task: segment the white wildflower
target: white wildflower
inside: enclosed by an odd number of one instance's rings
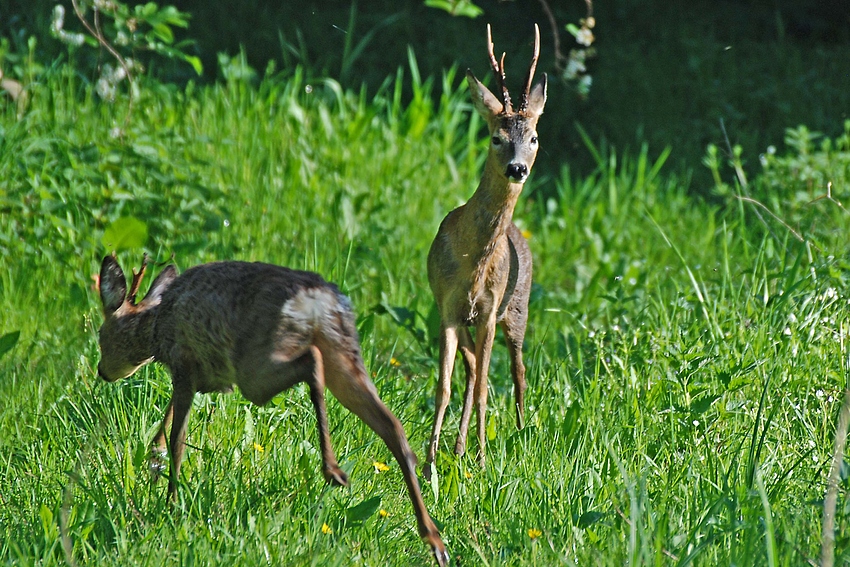
[[[65,8],[61,5],[55,5],[53,12],[53,18],[51,22],[51,31],[54,36],[62,42],[72,46],[79,46],[83,44],[85,39],[85,35],[78,33],[73,33],[65,31],[64,28]]]
[[[593,43],[595,39],[593,34],[589,28],[583,26],[576,34],[576,42],[582,45],[589,47]]]

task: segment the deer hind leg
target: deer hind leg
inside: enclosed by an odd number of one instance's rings
[[[475,345],[472,339],[469,328],[460,326],[458,336],[460,349],[464,362],[466,373],[466,386],[462,412],[458,435],[455,446],[455,453],[458,455],[464,455],[465,451],[468,434],[468,429],[471,417],[474,398],[474,394],[476,382],[476,360],[474,351]]]
[[[325,381],[324,358],[319,348],[310,343],[311,338],[305,334],[289,333],[286,337],[286,342],[277,345],[270,357],[255,357],[241,361],[239,374],[250,378],[240,380],[239,385],[245,398],[258,405],[263,405],[276,395],[302,382],[307,384],[316,415],[322,461],[322,473],[328,483],[334,485],[348,486],[348,478],[339,466],[331,444],[325,399]]]
[[[492,349],[495,333],[495,321],[491,320],[487,323],[479,326],[476,331],[477,342],[476,347],[476,378],[474,395],[476,404],[477,418],[477,431],[479,444],[478,453],[478,461],[481,467],[485,467],[486,439],[486,414],[488,390],[488,374]]]
[[[437,529],[426,509],[415,472],[417,460],[410,446],[401,424],[379,397],[373,383],[369,380],[362,361],[344,349],[336,349],[325,357],[327,386],[341,404],[367,424],[384,442],[393,454],[401,469],[414,510],[420,535],[430,546],[440,565],[448,565],[446,550]]]
[[[331,445],[324,392],[325,386],[325,378],[323,356],[317,346],[311,346],[309,352],[312,357],[313,367],[312,376],[307,380],[313,405],[316,413],[323,465],[323,474],[327,482],[333,485],[348,486],[349,484],[347,475],[339,466],[334,452]]]
[[[518,429],[522,429],[524,425],[524,394],[527,388],[525,376],[526,370],[523,361],[522,349],[526,327],[527,317],[521,316],[510,317],[510,311],[500,325],[504,333],[509,352],[511,367],[511,373],[514,384],[514,390],[516,414],[516,424]]]
[[[166,440],[166,432],[172,421],[173,415],[173,399],[170,400],[159,428],[152,442],[149,458],[149,468],[154,480],[158,480],[166,468],[166,460],[168,452]]]
[[[431,475],[431,466],[434,462],[439,442],[440,434],[451,393],[451,380],[458,343],[457,327],[442,326],[440,337],[440,366],[435,401],[435,414],[432,433],[426,458],[426,463],[422,473],[430,480]]]

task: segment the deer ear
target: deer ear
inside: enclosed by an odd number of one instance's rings
[[[469,69],[466,74],[473,105],[477,112],[489,123],[497,115],[503,112],[504,106],[495,95],[492,94],[473,74]]]
[[[547,97],[547,75],[544,73],[541,78],[532,88],[528,98],[527,113],[536,117],[538,117],[542,114]]]
[[[124,302],[126,298],[127,288],[127,284],[124,274],[117,261],[113,256],[108,255],[103,258],[100,272],[99,281],[100,296],[105,314],[110,314],[118,309]]]
[[[162,295],[176,278],[178,277],[175,267],[172,265],[168,265],[155,279],[152,284],[142,303],[146,305],[159,304]]]

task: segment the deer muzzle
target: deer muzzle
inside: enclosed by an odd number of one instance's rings
[[[108,382],[113,382],[114,380],[109,378],[109,377],[103,370],[100,364],[98,364],[97,371],[99,377]]]
[[[525,164],[519,163],[508,163],[505,173],[505,176],[515,182],[520,182],[524,181],[528,174],[528,168]]]

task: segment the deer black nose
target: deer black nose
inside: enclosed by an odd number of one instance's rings
[[[110,382],[109,378],[105,375],[100,366],[101,365],[98,365],[97,370],[98,376],[108,382]]]
[[[510,163],[507,167],[505,175],[510,179],[516,181],[520,181],[524,180],[528,173],[528,169],[525,164],[517,163]]]

